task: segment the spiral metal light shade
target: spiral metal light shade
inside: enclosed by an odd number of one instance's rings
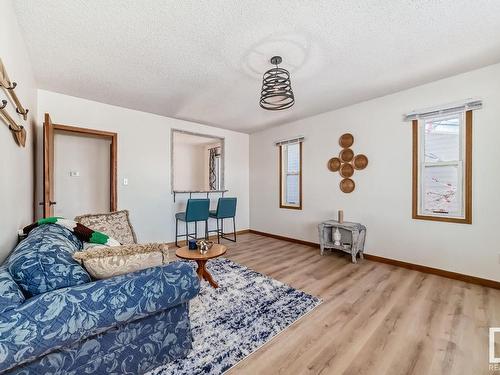
[[[261,93],[260,104],[261,107],[267,110],[281,110],[289,108],[295,104],[294,95],[291,87],[290,74],[287,70],[277,67],[282,61],[281,56],[273,56],[270,61],[276,67],[269,70],[264,73]]]

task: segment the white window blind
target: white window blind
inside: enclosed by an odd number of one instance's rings
[[[467,99],[461,101],[439,106],[426,108],[418,110],[413,111],[404,115],[404,121],[409,121],[421,119],[430,118],[455,114],[464,112],[470,110],[476,110],[482,108],[482,100],[478,99]]]
[[[302,136],[298,136],[298,137],[277,141],[275,143],[276,146],[280,146],[290,144],[299,143],[304,141],[304,137]]]
[[[285,163],[284,164],[284,173],[286,181],[285,184],[285,204],[290,205],[299,205],[299,193],[300,195],[299,186],[299,173],[300,147],[299,143],[294,143],[283,146]]]

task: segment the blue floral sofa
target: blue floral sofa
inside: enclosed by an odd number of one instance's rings
[[[18,245],[0,268],[0,374],[140,374],[175,359],[185,357],[192,347],[188,302],[199,293],[199,281],[191,266],[181,261],[99,281],[92,281],[84,268],[71,258],[71,254],[82,247],[80,240],[70,231],[60,226],[51,224],[37,227]]]

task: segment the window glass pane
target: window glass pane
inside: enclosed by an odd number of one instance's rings
[[[299,175],[287,175],[286,178],[286,203],[289,204],[299,204]]]
[[[424,122],[424,142],[425,162],[432,162],[455,161],[461,160],[460,153],[460,134],[461,114],[451,116],[426,120]]]
[[[443,213],[443,214],[450,213],[461,215],[461,204],[460,200],[461,192],[461,185],[459,179],[460,174],[458,165],[452,165],[450,166],[427,166],[423,168],[423,189],[422,193],[424,214]]]
[[[291,144],[287,146],[287,172],[290,173],[298,173],[299,169],[299,145],[298,143],[296,144]]]

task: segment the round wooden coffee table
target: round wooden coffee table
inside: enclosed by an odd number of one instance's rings
[[[218,288],[218,284],[214,281],[211,275],[206,268],[206,264],[209,259],[215,258],[221,256],[225,254],[227,250],[226,246],[218,244],[213,244],[210,250],[208,250],[205,254],[201,254],[198,250],[189,250],[188,246],[181,247],[176,250],[176,256],[182,259],[191,260],[196,261],[198,265],[197,272],[198,276],[200,280],[205,279],[213,288]]]

